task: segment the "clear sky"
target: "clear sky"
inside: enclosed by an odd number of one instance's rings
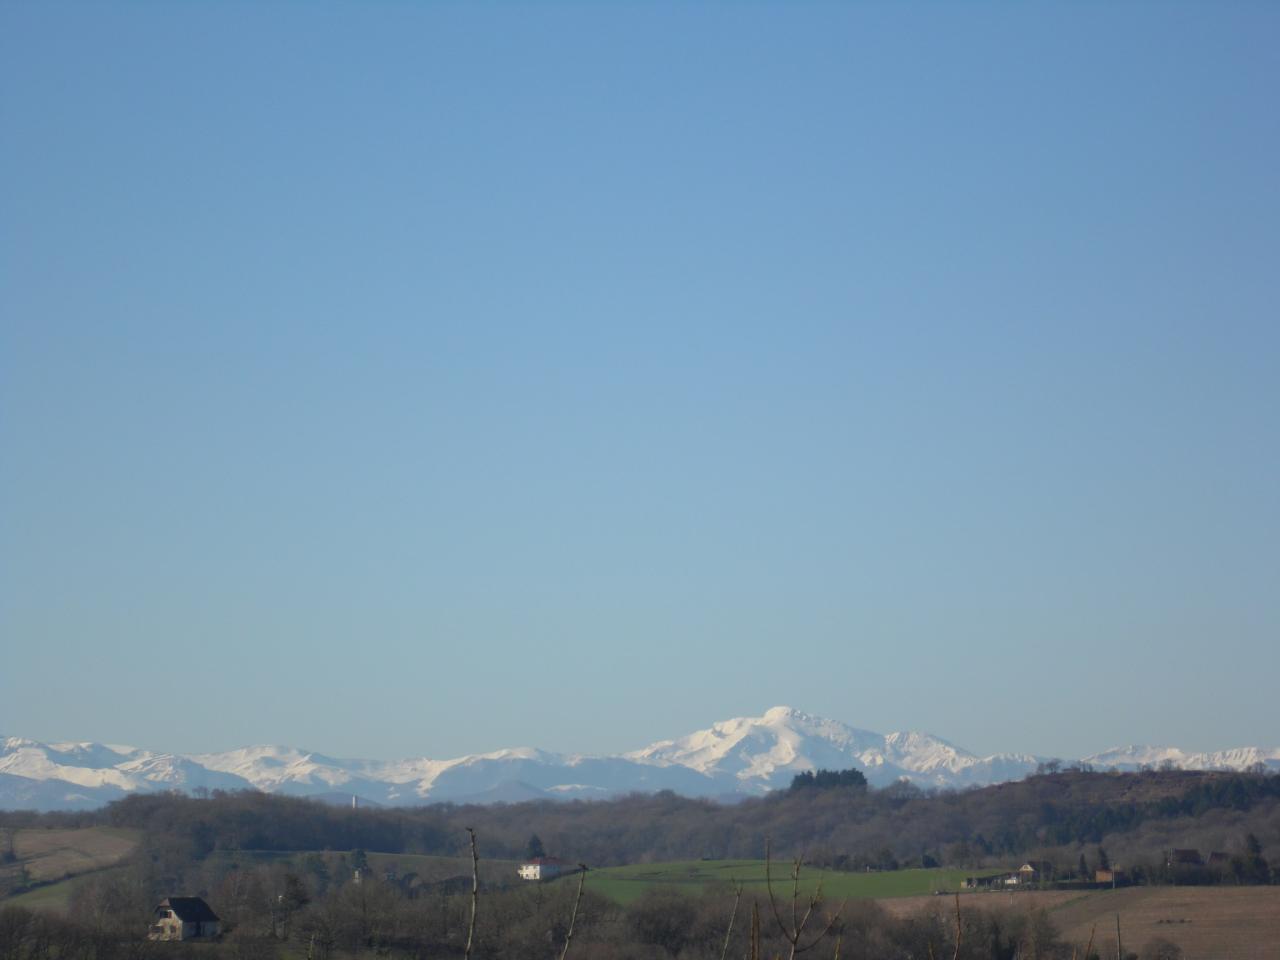
[[[277,741],[347,757],[443,756],[523,744],[562,750],[619,751],[783,703],[874,730],[927,729],[968,748],[1075,756],[1125,742],[1170,742],[1193,749],[1280,741],[1280,4],[1216,3],[470,4],[398,3],[4,3],[0,18],[0,735],[114,741],[183,752]]]

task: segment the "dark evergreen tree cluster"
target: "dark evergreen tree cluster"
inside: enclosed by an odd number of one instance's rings
[[[865,790],[868,784],[865,775],[857,769],[850,769],[835,771],[820,769],[816,771],[806,771],[795,775],[790,785],[790,790],[823,789],[849,787]]]

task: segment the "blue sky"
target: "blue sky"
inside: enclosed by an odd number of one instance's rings
[[[1280,665],[1280,323],[1279,7],[1223,2],[1029,4],[3,4],[0,16],[0,732],[46,739],[97,739],[186,752],[279,741],[345,756],[451,755],[518,744],[616,752],[782,702],[875,730],[928,729],[974,750],[1077,755],[1127,741],[1200,747],[1280,743],[1275,702]]]

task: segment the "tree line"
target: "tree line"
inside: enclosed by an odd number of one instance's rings
[[[857,870],[940,865],[978,868],[1030,857],[1054,861],[1063,876],[1075,872],[1081,856],[1104,844],[1125,868],[1144,866],[1158,880],[1165,847],[1198,847],[1246,857],[1245,838],[1251,834],[1263,850],[1244,870],[1223,878],[1230,882],[1265,882],[1259,862],[1280,849],[1280,775],[1168,771],[1128,774],[1064,771],[974,790],[926,792],[904,783],[874,790],[839,772],[799,776],[791,789],[729,805],[665,792],[609,800],[479,805],[436,804],[422,807],[354,810],[312,800],[253,792],[213,792],[207,799],[175,794],[133,795],[88,814],[0,813],[0,827],[113,825],[141,829],[149,855],[176,862],[197,861],[216,851],[368,850],[466,857],[465,827],[473,827],[485,837],[490,857],[515,860],[527,855],[531,832],[545,853],[601,866],[656,860],[762,858],[767,837],[781,857],[804,855],[823,866]]]

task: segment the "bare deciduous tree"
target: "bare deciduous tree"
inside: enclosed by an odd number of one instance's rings
[[[766,838],[765,862],[766,872],[766,884],[771,908],[779,930],[784,938],[791,945],[787,960],[793,960],[797,955],[808,951],[830,935],[847,904],[847,899],[835,913],[829,917],[826,927],[818,935],[802,945],[803,934],[815,911],[822,902],[822,876],[820,875],[814,893],[810,895],[804,913],[800,915],[800,875],[804,859],[803,854],[792,862],[791,922],[789,926],[784,922],[773,891],[771,872],[771,842]]]

